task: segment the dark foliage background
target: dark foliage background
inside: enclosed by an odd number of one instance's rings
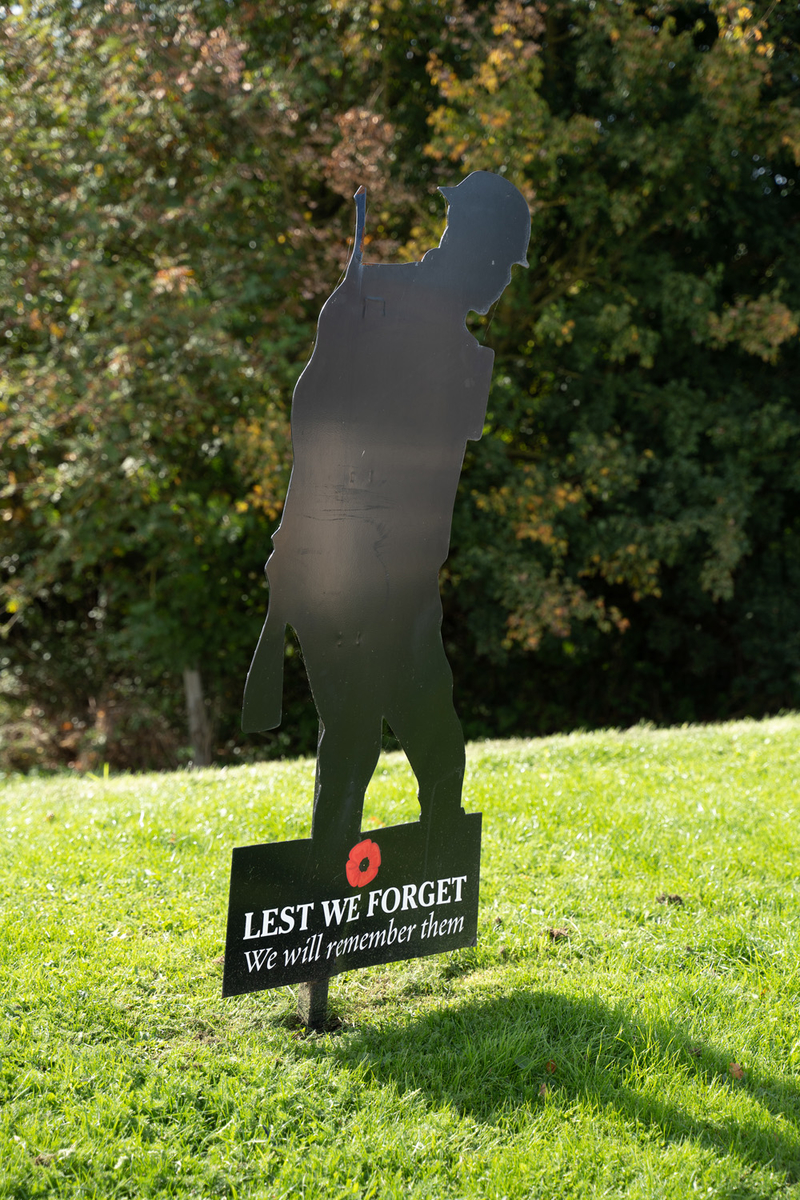
[[[188,758],[183,672],[201,673],[218,759],[312,749],[316,723],[296,646],[288,645],[286,721],[278,734],[244,740],[237,727],[242,683],[267,603],[262,571],[290,471],[289,411],[292,387],[312,348],[316,315],[346,262],[355,186],[367,184],[371,259],[414,258],[440,237],[445,208],[435,189],[477,168],[505,172],[527,195],[534,215],[529,272],[519,272],[495,312],[472,326],[498,353],[485,437],[468,448],[443,587],[446,642],[469,737],[635,722],[699,720],[772,711],[800,704],[799,234],[796,179],[800,160],[800,10],[793,4],[420,0],[306,0],[296,3],[89,3],[0,10],[0,396],[4,737],[0,754],[11,767],[63,761],[131,767],[174,765]]]

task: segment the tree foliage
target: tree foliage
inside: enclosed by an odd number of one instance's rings
[[[243,677],[267,602],[262,570],[290,470],[289,411],[292,386],[311,350],[317,311],[345,265],[354,187],[368,185],[371,258],[415,257],[439,238],[444,212],[434,188],[477,168],[505,172],[528,196],[534,218],[529,271],[516,277],[495,313],[472,327],[498,351],[486,433],[468,452],[444,583],[447,641],[469,734],[530,731],[580,723],[707,717],[797,704],[800,699],[797,340],[800,293],[796,183],[800,151],[798,14],[777,4],[471,1],[139,4],[48,5],[0,20],[0,287],[4,660],[7,681],[53,725],[94,721],[120,765],[174,761],[182,737],[154,739],[153,729],[180,728],[181,672],[200,666],[216,718],[220,750],[241,749],[235,726]],[[291,655],[289,719],[271,751],[309,742],[314,726],[296,653]]]
[[[532,268],[492,327],[506,364],[493,390],[490,435],[475,448],[468,479],[473,512],[462,506],[458,556],[459,588],[474,580],[470,607],[458,604],[470,636],[488,655],[538,650],[528,692],[538,722],[705,716],[797,703],[800,661],[797,611],[798,425],[797,393],[798,225],[794,182],[800,157],[797,42],[800,20],[775,6],[499,3],[492,11],[460,10],[453,34],[464,47],[482,47],[466,70],[431,64],[444,101],[434,113],[431,151],[440,161],[507,171],[527,191],[534,214]],[[555,684],[565,692],[557,705],[542,694]]]

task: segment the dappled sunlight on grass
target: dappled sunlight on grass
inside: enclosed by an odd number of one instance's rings
[[[667,730],[646,728],[470,746],[464,806],[485,812],[480,940],[476,948],[343,975],[331,984],[332,1006],[342,1025],[336,1034],[305,1037],[297,1027],[290,988],[222,1001],[220,985],[231,846],[309,835],[315,765],[310,760],[161,775],[6,780],[0,789],[3,919],[2,1196],[401,1196],[462,1197],[620,1195],[678,1200],[693,1194],[756,1198],[798,1194],[800,1174],[800,921],[800,718]],[[365,829],[415,818],[414,780],[401,754],[383,755],[366,801]]]

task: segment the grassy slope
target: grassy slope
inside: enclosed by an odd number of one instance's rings
[[[800,1196],[800,897],[800,717],[707,728],[596,734],[473,746],[468,759],[467,806],[485,811],[481,932],[478,949],[342,976],[332,984],[332,1002],[344,1025],[336,1034],[305,1037],[292,1025],[293,997],[288,989],[222,1001],[219,994],[230,848],[234,845],[307,835],[314,765],[302,762],[160,776],[7,781],[0,789],[2,844],[2,1113],[0,1117],[0,1197],[226,1196],[391,1197],[737,1197]],[[412,777],[399,755],[384,760],[368,797],[366,826],[414,816]],[[662,892],[681,894],[683,905],[656,902]]]

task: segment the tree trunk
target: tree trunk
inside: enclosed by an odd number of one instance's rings
[[[183,676],[188,717],[189,733],[193,756],[193,766],[198,767],[211,766],[211,729],[205,706],[200,672],[195,668],[188,668],[183,670]]]

